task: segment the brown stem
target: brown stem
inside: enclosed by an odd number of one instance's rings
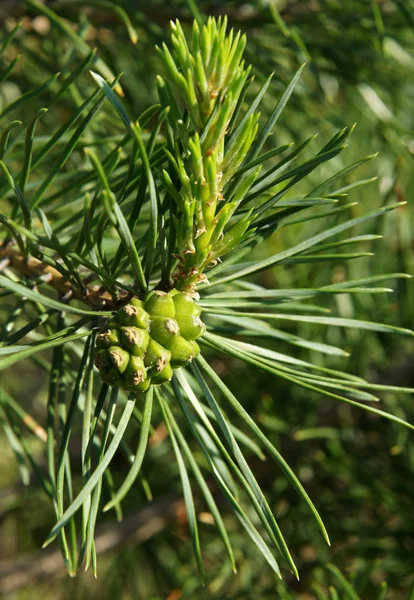
[[[34,280],[39,278],[57,291],[59,295],[67,300],[74,299],[79,300],[90,306],[99,310],[112,310],[127,302],[131,296],[128,292],[120,291],[120,297],[116,299],[108,292],[98,285],[87,284],[88,277],[84,279],[85,286],[83,290],[75,287],[58,271],[54,268],[31,256],[26,260],[12,243],[8,245],[0,249],[0,268],[8,266],[18,274]]]

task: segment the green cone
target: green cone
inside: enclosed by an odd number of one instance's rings
[[[183,293],[176,293],[173,297],[176,313],[175,317],[179,325],[181,336],[188,340],[194,340],[204,334],[205,327],[200,317],[201,311],[201,307],[195,303],[190,295]]]
[[[150,341],[150,337],[148,331],[131,326],[129,327],[121,327],[120,331],[122,343],[124,348],[128,350],[134,355],[143,358],[145,355],[148,345]]]
[[[150,384],[150,379],[147,375],[147,371],[145,367],[143,359],[136,356],[131,356],[125,375],[125,381],[127,386],[129,390],[137,390],[146,391]]]
[[[176,320],[168,317],[155,316],[151,321],[150,328],[150,336],[167,349],[171,348],[180,333],[180,329]]]
[[[179,325],[180,329],[180,334],[187,340],[194,340],[199,338],[203,334],[205,330],[205,326],[203,322],[199,316],[191,315],[178,315],[176,319]]]
[[[162,370],[158,372],[154,372],[152,375],[152,383],[156,384],[160,384],[171,380],[173,376],[173,369],[170,363],[168,363]]]
[[[97,336],[96,345],[97,348],[108,348],[111,346],[116,346],[120,344],[120,338],[118,329],[114,328],[115,329],[109,329],[102,333]]]
[[[194,341],[188,341],[183,336],[179,336],[176,341],[171,350],[171,365],[176,368],[184,366],[193,360],[194,357],[198,355],[199,351],[198,344]]]
[[[178,292],[172,296],[172,298],[175,306],[176,316],[189,315],[200,316],[202,310],[200,306],[194,302],[193,298],[189,294]]]
[[[145,307],[146,311],[153,317],[159,316],[164,317],[175,318],[175,305],[171,296],[163,291],[155,290],[148,295],[146,300]]]
[[[108,356],[114,368],[117,369],[120,374],[124,373],[128,365],[130,358],[130,356],[128,352],[119,346],[111,346],[107,351]]]
[[[107,323],[106,328],[97,335],[95,364],[104,382],[132,392],[140,391],[145,392],[152,384],[157,385],[171,380],[174,368],[183,367],[199,354],[199,348],[195,340],[204,333],[205,327],[200,318],[201,309],[189,295],[176,290],[168,292],[154,290],[147,295],[144,301],[133,297],[128,304],[120,308]]]
[[[171,357],[170,351],[165,348],[160,344],[153,339],[151,339],[146,352],[144,360],[145,365],[149,368],[153,368],[157,371],[161,371],[170,361]]]
[[[136,307],[140,308],[144,308],[144,302],[141,300],[135,297],[130,300],[130,304],[131,304]]]
[[[149,329],[150,321],[150,316],[145,310],[142,306],[137,306],[131,303],[122,307],[118,312],[118,316],[121,323],[126,326],[134,326],[143,329]]]

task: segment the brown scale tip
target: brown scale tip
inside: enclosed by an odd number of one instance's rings
[[[168,332],[172,334],[178,334],[179,332],[179,327],[177,321],[174,319],[167,319],[167,321],[165,323],[165,327]]]
[[[129,305],[125,305],[123,308],[124,313],[129,317],[136,316],[138,313],[138,308],[131,304],[127,304]]]
[[[107,343],[109,344],[111,340],[110,337],[112,334],[112,332],[109,328],[108,330],[100,334],[99,334],[98,338],[105,343]]]
[[[111,355],[111,356],[115,365],[118,369],[122,366],[124,359],[124,358],[120,352],[116,350],[113,350],[108,353]]]
[[[138,370],[134,372],[132,376],[132,382],[134,386],[144,381],[145,375],[145,371],[140,370],[139,372]]]
[[[162,356],[157,359],[155,365],[157,373],[158,372],[162,371],[166,366],[168,362],[168,360],[167,356]]]
[[[129,344],[138,344],[139,342],[139,335],[135,327],[125,327],[124,330],[124,334],[126,339]]]

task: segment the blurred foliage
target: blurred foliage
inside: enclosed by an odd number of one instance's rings
[[[236,360],[217,360],[216,368],[231,388],[242,388],[245,408],[266,428],[272,442],[281,449],[320,508],[332,541],[332,550],[318,543],[316,528],[305,515],[305,508],[271,462],[254,464],[258,478],[289,538],[301,573],[301,582],[278,583],[229,517],[227,525],[238,554],[239,574],[235,577],[223,560],[224,552],[206,523],[201,532],[208,579],[206,590],[200,590],[187,532],[179,523],[139,546],[129,543],[102,559],[99,581],[93,583],[89,575],[70,582],[59,577],[20,591],[15,597],[92,598],[110,597],[151,599],[218,598],[353,598],[325,563],[334,563],[362,598],[408,599],[413,579],[412,558],[414,552],[412,502],[414,463],[414,443],[407,430],[370,414],[323,400],[313,394],[270,379],[267,375],[247,373]],[[306,60],[308,65],[273,138],[274,145],[304,141],[317,129],[321,135],[312,143],[321,147],[338,127],[357,122],[349,150],[321,169],[326,177],[367,154],[380,153],[375,159],[361,166],[366,180],[379,179],[354,190],[352,196],[365,210],[393,201],[409,200],[414,181],[414,115],[410,104],[414,89],[414,8],[412,2],[392,1],[329,0],[265,2],[217,2],[196,2],[200,14],[228,14],[230,23],[249,32],[247,59],[253,63],[258,85],[274,70],[271,96],[278,98],[297,67]],[[153,44],[163,42],[170,17],[192,22],[195,2],[153,1],[138,9],[129,2],[70,1],[50,5],[76,27],[81,40],[103,57],[113,73],[125,72],[122,82],[127,110],[137,116],[155,99],[154,73],[160,66]],[[78,48],[47,19],[33,2],[11,4],[3,25],[5,36],[21,18],[24,25],[7,51],[8,62],[23,54],[12,76],[0,88],[0,99],[4,106],[20,94],[38,86],[59,69],[64,79],[87,53],[81,43]],[[273,268],[271,283],[290,288],[322,285],[348,278],[356,279],[383,272],[414,272],[413,209],[408,204],[365,230],[385,237],[375,242],[375,256],[337,265],[333,270],[299,265]],[[0,458],[1,557],[10,559],[38,548],[54,519],[36,486],[19,487],[15,465],[8,450]],[[414,385],[413,342],[366,331],[342,331],[326,329],[325,343],[336,344],[339,335],[350,354],[348,369],[373,381],[410,386]],[[410,327],[414,316],[413,285],[402,279],[388,297],[340,295],[335,300],[339,315]],[[144,467],[154,494],[179,493],[178,476],[170,468],[171,458],[165,446],[153,443]],[[43,390],[27,371],[18,373],[8,384],[22,403],[43,419]],[[70,86],[71,102],[61,101],[38,121],[38,137],[64,124],[80,99],[76,86]],[[411,399],[381,393],[385,409],[409,420],[413,413]],[[305,228],[308,233],[318,232],[319,220],[298,225],[296,232],[283,232],[271,241],[273,251],[279,251]],[[46,88],[27,106],[27,118],[51,100]],[[291,330],[304,338],[315,339],[318,325],[292,324]],[[127,515],[143,502],[144,493],[140,488],[124,503]],[[23,142],[12,130],[8,158],[12,165],[13,146]],[[41,443],[30,437],[31,450],[41,456]],[[85,75],[83,92],[94,90],[92,79]],[[116,478],[120,480],[127,466],[120,461]],[[138,44],[131,42],[131,24],[138,34]],[[113,6],[124,8],[130,20],[113,10]],[[296,355],[307,360],[310,351],[302,350]],[[354,217],[360,214],[358,204],[352,208]],[[332,215],[329,224],[335,225],[338,217]],[[306,186],[317,185],[311,176]],[[92,125],[98,134],[99,119]],[[361,250],[372,250],[367,241]],[[333,356],[329,366],[338,367]]]

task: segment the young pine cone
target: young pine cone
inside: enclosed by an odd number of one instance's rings
[[[173,290],[168,293],[156,290],[149,293],[144,302],[134,297],[128,305],[123,306],[107,324],[107,328],[97,336],[95,364],[99,371],[102,379],[105,383],[130,391],[145,391],[153,384],[160,384],[171,379],[173,375],[173,369],[187,365],[201,351],[195,340],[205,332],[205,326],[200,317],[201,309],[188,294]]]

